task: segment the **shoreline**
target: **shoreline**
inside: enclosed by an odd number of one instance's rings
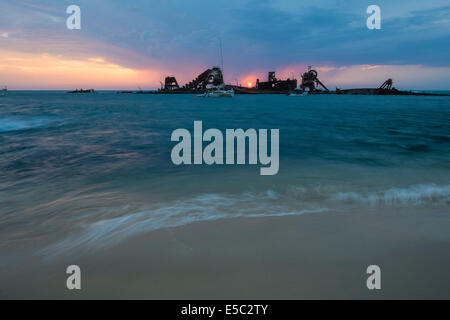
[[[441,299],[450,297],[450,276],[447,271],[450,267],[450,236],[447,231],[450,227],[450,219],[440,214],[420,213],[405,209],[382,213],[352,213],[336,212],[305,214],[300,216],[268,217],[254,219],[238,218],[194,223],[178,227],[159,230],[137,235],[109,248],[79,257],[67,255],[59,258],[55,263],[42,264],[37,256],[33,257],[22,270],[16,268],[12,275],[2,275],[0,296],[5,299],[27,298],[36,299],[110,298],[127,299],[341,299],[376,299],[380,298],[397,299]],[[82,290],[75,293],[65,289],[65,268],[71,264],[78,264],[82,271]],[[367,265],[379,264],[382,271],[382,291],[369,291],[365,286]]]

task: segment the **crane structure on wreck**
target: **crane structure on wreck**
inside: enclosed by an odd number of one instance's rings
[[[378,90],[392,90],[393,88],[392,89],[393,84],[393,80],[391,79],[387,79],[379,88]]]
[[[319,85],[326,91],[330,91],[329,90],[318,78],[318,73],[316,70],[312,69],[311,70],[311,66],[308,66],[308,71],[304,73],[303,72],[301,87],[302,91],[305,91],[306,88],[308,88],[310,92],[321,91],[318,89]]]
[[[201,92],[205,91],[207,87],[212,86],[219,86],[224,84],[224,80],[222,71],[220,67],[214,67],[204,71],[193,80],[181,87],[179,85],[175,77],[173,76],[166,77],[164,85],[161,85],[160,91],[167,92]]]
[[[182,87],[185,89],[196,90],[200,90],[200,91],[204,90],[209,86],[218,86],[224,84],[224,80],[222,71],[220,67],[213,67],[212,69],[208,69],[202,73],[193,80]]]

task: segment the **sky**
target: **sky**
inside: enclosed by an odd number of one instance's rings
[[[220,64],[220,38],[222,42],[225,79],[227,83],[255,83],[256,78],[266,80],[268,71],[277,71],[277,78],[299,78],[309,65],[318,70],[320,79],[330,88],[378,87],[387,78],[394,78],[394,86],[400,89],[423,89],[450,90],[450,0],[318,0],[314,1],[294,0],[83,0],[0,0],[0,87],[6,85],[11,89],[73,89],[77,88],[114,89],[156,89],[168,74],[176,76],[180,84],[188,82],[206,69]],[[69,30],[66,26],[66,8],[73,3],[81,8],[81,30]],[[378,5],[381,9],[381,30],[369,30],[365,24],[369,15],[365,12],[369,5]]]

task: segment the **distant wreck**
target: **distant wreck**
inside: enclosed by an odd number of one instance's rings
[[[268,72],[268,77],[267,81],[260,81],[258,78],[254,87],[246,87],[238,85],[224,84],[224,79],[222,71],[220,67],[215,67],[206,70],[200,74],[193,80],[182,86],[180,86],[175,76],[167,76],[164,83],[161,83],[161,88],[155,91],[144,91],[140,90],[135,92],[129,91],[123,91],[118,93],[157,94],[202,94],[206,92],[208,87],[222,85],[225,89],[234,90],[235,94],[300,94],[304,93],[313,94],[328,94],[351,95],[411,95],[442,96],[445,94],[426,93],[422,92],[402,91],[393,87],[393,79],[387,79],[380,87],[376,88],[337,89],[334,91],[329,90],[325,84],[319,79],[317,70],[312,69],[310,65],[306,72],[302,73],[300,86],[298,87],[297,79],[277,79],[274,71]]]
[[[67,92],[69,93],[95,93],[95,90],[93,89],[77,89],[75,90]]]
[[[431,95],[424,93],[416,93],[408,91],[400,91],[393,87],[393,79],[388,79],[378,88],[368,88],[348,89],[342,90],[336,87],[336,94],[340,94],[361,95]]]

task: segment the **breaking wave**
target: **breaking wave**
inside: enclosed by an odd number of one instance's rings
[[[306,213],[314,213],[327,211],[327,208],[305,209],[293,210],[281,203],[277,204],[278,194],[270,190],[260,195],[249,193],[239,196],[216,194],[206,194],[187,200],[178,200],[160,207],[143,209],[135,213],[110,219],[101,220],[84,226],[83,230],[78,234],[73,235],[38,252],[47,257],[56,256],[77,249],[81,249],[90,251],[102,248],[121,241],[133,235],[155,230],[186,225],[196,222],[211,221],[222,219],[239,218],[279,217],[284,216],[300,215]]]
[[[391,206],[396,205],[414,205],[437,204],[450,204],[450,185],[439,186],[434,184],[430,184],[426,185],[414,185],[408,188],[392,188],[383,192],[375,192],[364,194],[353,192],[341,192],[331,195],[331,200],[355,203],[360,203],[373,206],[378,205],[387,205]]]
[[[99,220],[91,223],[85,223],[79,231],[66,238],[43,249],[39,253],[47,258],[80,249],[84,251],[94,251],[117,243],[133,235],[173,227],[177,227],[197,222],[213,221],[221,219],[244,218],[279,217],[331,211],[340,211],[345,204],[352,204],[374,206],[446,205],[450,205],[450,185],[442,185],[429,184],[427,185],[416,185],[406,188],[391,188],[385,191],[364,193],[350,192],[336,192],[336,187],[308,187],[298,186],[290,187],[287,193],[281,194],[271,190],[259,194],[251,193],[245,193],[240,195],[222,194],[204,194],[188,199],[180,199],[150,207],[139,208],[130,212],[130,207],[105,209],[92,215],[99,215]],[[110,218],[110,214],[119,215],[121,211],[123,215]]]

